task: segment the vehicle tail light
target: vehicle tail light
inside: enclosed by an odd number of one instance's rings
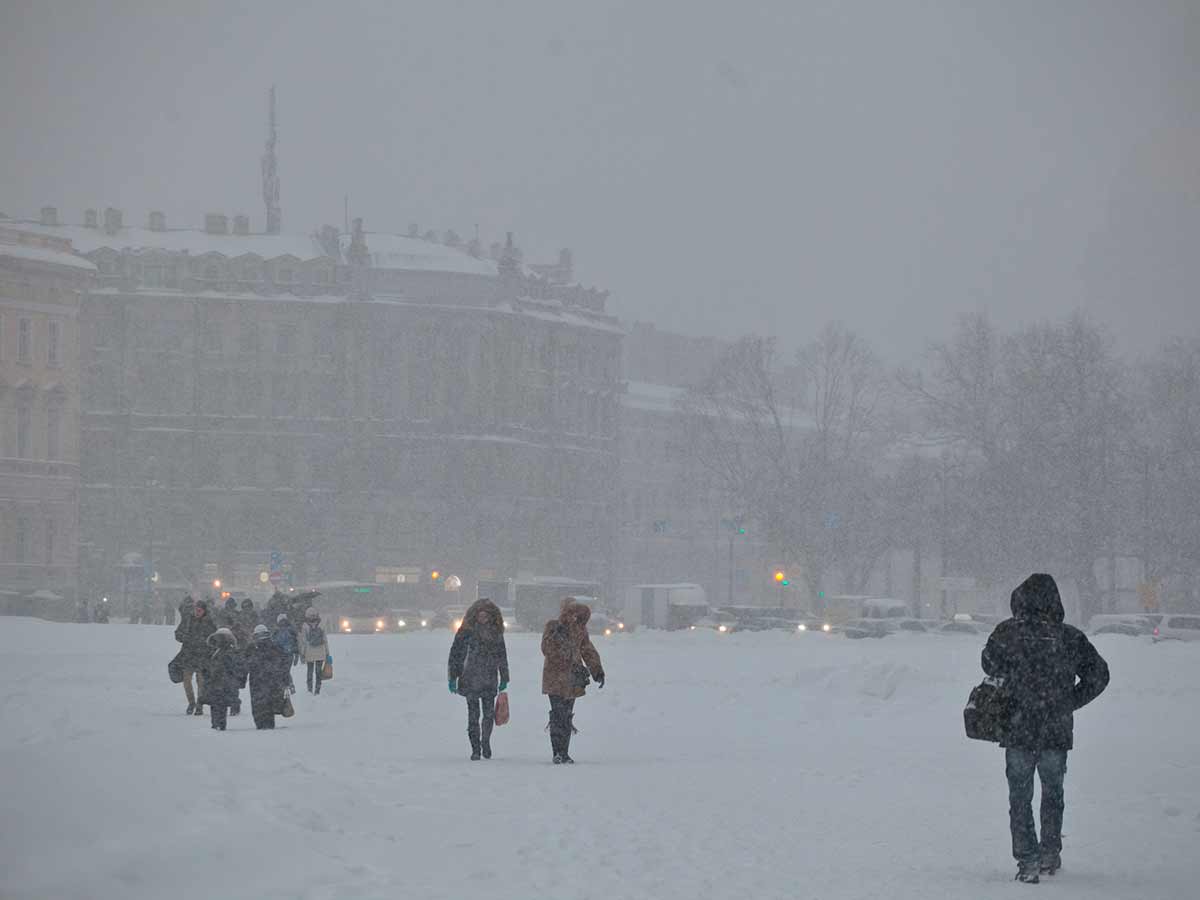
[[[1159,628],[1156,626],[1153,631],[1153,635],[1155,636],[1159,636]]]

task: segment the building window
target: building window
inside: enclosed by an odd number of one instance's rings
[[[17,458],[24,459],[30,458],[30,431],[31,415],[30,406],[22,405],[17,408],[17,420],[16,437],[17,441],[16,452]]]
[[[55,555],[56,531],[57,531],[56,522],[52,519],[47,519],[45,526],[45,562],[47,566],[53,565]]]
[[[18,515],[16,519],[15,552],[15,559],[17,563],[25,563],[28,558],[30,524],[28,516],[24,515]]]
[[[277,330],[276,335],[276,353],[282,355],[293,353],[296,329],[292,326],[281,325]]]
[[[57,409],[48,409],[47,414],[47,460],[60,460],[61,422],[61,412]]]
[[[32,321],[28,318],[20,318],[18,324],[18,362],[27,364],[31,361],[32,351]]]
[[[47,364],[52,367],[57,367],[60,361],[59,354],[60,330],[60,322],[51,320],[48,325]]]

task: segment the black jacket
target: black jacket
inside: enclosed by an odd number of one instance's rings
[[[509,682],[509,671],[506,647],[502,630],[486,636],[475,628],[464,626],[457,631],[450,651],[448,663],[448,679],[458,679],[458,693],[464,696],[475,694],[493,695],[498,692],[498,681]]]
[[[197,619],[193,612],[181,620],[175,631],[175,639],[182,644],[179,659],[185,671],[200,671],[211,652],[206,640],[215,632],[216,626],[205,608],[207,614]]]
[[[219,643],[209,647],[209,655],[203,666],[204,682],[204,702],[211,705],[222,706],[230,706],[238,701],[238,691],[246,684],[246,674],[243,661],[243,655],[232,645],[225,643]]]
[[[1073,748],[1073,712],[1098,697],[1109,683],[1109,667],[1082,631],[1063,622],[1064,612],[1056,584],[1050,575],[1034,574],[1012,593],[1011,604],[1013,617],[997,624],[982,654],[982,667],[988,675],[1005,678],[1003,692],[1009,704],[1009,720],[1002,746],[1027,750],[1069,750]]]
[[[291,660],[291,656],[272,640],[253,641],[243,655],[246,663],[253,715],[273,714],[279,711],[287,684]]]

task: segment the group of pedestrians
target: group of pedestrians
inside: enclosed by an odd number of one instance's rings
[[[290,715],[290,694],[296,692],[290,669],[304,660],[308,665],[308,691],[319,695],[323,669],[329,655],[328,640],[315,608],[306,609],[299,630],[294,626],[287,612],[277,612],[271,625],[264,621],[272,612],[260,616],[251,600],[245,599],[240,606],[231,598],[215,613],[210,610],[211,600],[186,597],[179,609],[181,620],[175,631],[175,639],[182,645],[174,664],[182,676],[188,715],[203,715],[203,706],[209,705],[212,729],[226,730],[228,716],[241,714],[241,690],[249,686],[252,715],[257,729],[274,729],[276,715]]]
[[[490,599],[482,598],[470,607],[454,637],[448,659],[448,686],[450,693],[465,697],[468,709],[467,732],[473,761],[492,758],[491,738],[496,721],[495,715],[497,696],[507,691],[510,675],[501,611]],[[590,607],[569,596],[563,601],[559,617],[545,623],[541,645],[543,660],[542,692],[549,697],[550,710],[548,727],[553,764],[571,764],[570,743],[574,733],[574,708],[576,700],[585,695],[588,683],[593,679],[603,689],[605,674],[599,654],[588,636],[587,625],[591,615]]]

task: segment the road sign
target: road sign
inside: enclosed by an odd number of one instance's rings
[[[283,578],[282,572],[278,570],[273,570],[268,574],[268,579],[272,585],[277,586],[282,582]]]

